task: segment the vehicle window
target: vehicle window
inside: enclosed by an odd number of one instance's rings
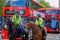
[[[47,10],[46,13],[48,14],[52,14],[50,15],[55,14],[59,14],[59,11],[57,10]],[[57,16],[49,16],[46,18],[57,18]]]
[[[58,14],[58,10],[47,10],[46,13],[49,14]]]
[[[5,10],[5,13],[8,14],[15,14],[16,11],[15,10]],[[23,10],[17,10],[18,13],[20,14],[24,14],[26,12]]]
[[[29,0],[8,0],[5,2],[5,6],[25,6],[29,3],[26,2]]]

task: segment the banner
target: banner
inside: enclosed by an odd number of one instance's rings
[[[43,19],[44,17],[45,19],[45,14],[40,12],[34,11],[34,14],[32,15],[37,16],[39,13]]]

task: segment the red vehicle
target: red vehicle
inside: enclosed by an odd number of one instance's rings
[[[47,32],[58,33],[59,33],[59,31],[60,27],[59,29],[60,24],[59,26],[60,22],[59,19],[60,21],[60,9],[58,8],[42,8],[37,11],[44,13],[42,14],[45,14],[44,23],[45,27],[47,30]]]
[[[2,28],[2,38],[5,38],[5,39],[8,38],[8,30],[6,30],[5,25],[7,23],[7,18],[10,18],[12,15],[14,15],[15,11],[18,11],[21,14],[21,16],[25,16],[25,17],[28,17],[29,16],[32,17],[33,10],[36,9],[37,6],[38,9],[40,8],[43,7],[43,6],[33,0],[6,0],[6,1],[4,1],[3,12],[2,12],[2,16],[3,16],[3,28]],[[35,7],[35,5],[38,5]],[[24,18],[21,19],[24,20]],[[36,4],[34,5],[34,4]]]

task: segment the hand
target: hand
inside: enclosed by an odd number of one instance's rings
[[[8,27],[5,23],[5,29],[9,30],[8,29]]]

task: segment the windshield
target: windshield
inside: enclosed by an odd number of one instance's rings
[[[29,1],[25,0],[8,0],[5,2],[5,6],[10,6],[8,5],[13,6],[25,6],[29,3],[26,3]]]
[[[49,14],[58,14],[59,13],[58,10],[47,10],[46,13]]]

